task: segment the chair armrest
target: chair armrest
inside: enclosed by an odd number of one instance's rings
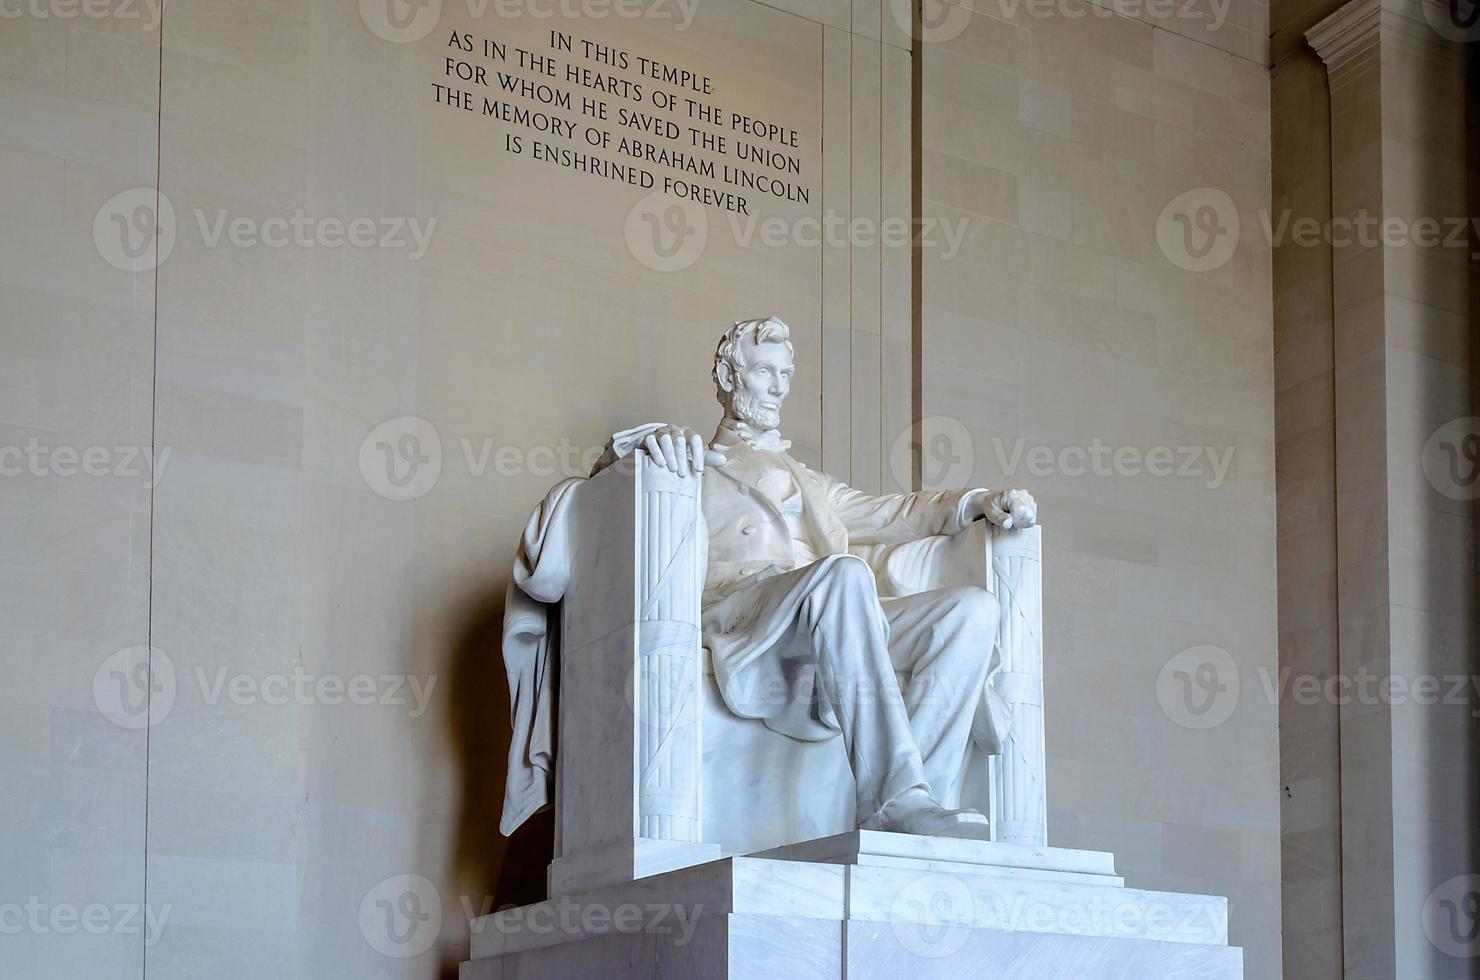
[[[1003,715],[1010,723],[1004,732],[982,730],[977,744],[996,743],[990,778],[991,822],[994,840],[1034,846],[1046,845],[1046,785],[1044,740],[1041,533],[1039,528],[1004,530],[978,520],[953,535],[937,535],[895,545],[860,548],[855,552],[873,567],[881,597],[898,597],[929,590],[965,586],[984,587],[997,597],[1001,613],[993,643],[997,666],[989,680],[989,694],[1000,703]],[[991,718],[978,714],[977,722]]]
[[[632,453],[599,472],[576,489],[571,516],[571,576],[562,604],[558,741],[557,858],[574,860],[571,855],[634,840],[695,843],[701,841],[700,621],[707,543],[702,514],[699,475],[677,476],[642,453]],[[579,861],[551,874],[567,888],[587,879]]]
[[[881,597],[900,597],[930,590],[964,586],[991,587],[992,558],[996,530],[985,521],[975,521],[957,533],[946,535],[933,535],[897,544],[866,546],[853,549],[854,553],[865,560],[874,571]]]

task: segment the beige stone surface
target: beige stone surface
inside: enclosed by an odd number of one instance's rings
[[[1262,682],[1277,675],[1274,364],[1271,342],[1271,246],[1259,219],[1270,207],[1269,85],[1260,45],[1129,18],[1005,16],[999,5],[979,3],[956,37],[922,45],[923,214],[968,217],[970,227],[959,255],[926,248],[922,258],[924,469],[928,480],[1026,487],[1039,498],[1044,523],[1050,843],[1115,851],[1118,867],[1132,883],[1230,896],[1230,942],[1243,946],[1249,978],[1281,976],[1278,712]],[[1182,268],[1157,239],[1162,208],[1183,193],[1209,187],[1228,195],[1240,223],[1238,242],[1226,262],[1206,272]],[[1182,727],[1175,693],[1157,682],[1175,656],[1206,644],[1226,651],[1242,685],[1224,721],[1206,729]],[[1201,446],[1231,461],[1222,479],[1201,455],[1194,475],[1152,475],[1150,451]],[[1126,465],[1091,466],[1086,457],[1095,442],[1125,452]]]
[[[901,285],[908,300],[908,251],[798,240],[829,213],[877,222],[909,200],[908,144],[882,151],[882,130],[908,128],[908,56],[880,38],[889,17],[877,7],[849,33],[824,4],[803,8],[813,19],[747,1],[700,7],[683,30],[664,18],[549,21],[446,4],[436,31],[406,44],[381,40],[353,6],[296,12],[188,1],[172,7],[165,38],[161,185],[181,219],[177,249],[160,271],[158,431],[176,449],[175,469],[156,495],[154,643],[169,653],[181,678],[174,712],[150,733],[150,893],[184,911],[149,957],[149,976],[429,976],[465,957],[469,915],[492,901],[504,843],[495,837],[507,699],[494,636],[508,566],[523,518],[558,478],[584,474],[612,430],[661,417],[703,428],[719,414],[705,371],[719,333],[736,316],[777,313],[794,323],[800,369],[787,415],[799,457],[820,463],[825,441],[864,485],[885,480],[884,420],[908,413],[908,359],[886,359],[881,335],[896,346]],[[543,52],[553,28],[712,75],[718,104],[798,130],[806,204],[749,196],[755,219],[782,223],[779,245],[715,207],[699,211],[708,238],[690,265],[668,272],[640,209],[644,190],[504,151],[513,126],[433,102],[453,29]],[[224,209],[228,219],[292,215],[437,220],[424,256],[412,261],[405,250],[213,244],[209,233]],[[399,927],[400,874],[420,875],[441,916],[435,946],[395,945],[405,961],[384,954]],[[403,704],[336,704],[331,694],[268,704],[269,684],[298,676],[375,679],[374,693]],[[383,467],[405,468],[414,454],[441,471],[411,500],[398,500]],[[393,420],[416,416],[414,445]]]
[[[115,651],[148,644],[150,501],[147,469],[138,460],[150,447],[154,273],[113,268],[94,242],[94,216],[114,195],[155,184],[159,33],[142,18],[58,17],[44,4],[0,21],[0,295],[0,443],[5,447],[0,492],[0,654],[7,680],[0,695],[0,805],[8,815],[0,857],[8,914],[5,969],[18,975],[142,976],[142,938],[121,928],[144,904],[146,731],[111,723],[94,705],[95,674],[126,722],[144,690],[111,673]],[[90,908],[101,927],[86,931],[79,926]]]
[[[8,882],[56,906],[145,902],[171,916],[147,955],[148,977],[425,977],[466,955],[466,913],[487,910],[502,854],[494,837],[505,695],[494,644],[505,565],[529,507],[616,427],[667,415],[700,426],[717,414],[702,365],[727,319],[773,311],[794,324],[803,371],[787,414],[798,455],[866,488],[908,485],[911,410],[959,419],[976,449],[964,481],[1001,482],[994,437],[1013,445],[1207,446],[1234,456],[1222,482],[1134,475],[1016,474],[1043,501],[1047,539],[1051,842],[1112,850],[1133,885],[1227,895],[1251,977],[1272,977],[1280,961],[1275,716],[1254,672],[1274,662],[1273,411],[1269,255],[1254,212],[1269,202],[1268,78],[1262,66],[1263,4],[1235,4],[1219,31],[1070,5],[1081,16],[1015,17],[978,5],[958,37],[920,45],[920,156],[909,146],[911,54],[888,2],[731,1],[699,7],[693,25],[608,19],[576,28],[712,72],[726,104],[791,122],[807,135],[808,206],[769,205],[768,216],[884,219],[907,213],[916,162],[927,216],[966,224],[956,253],[924,252],[922,335],[912,335],[908,251],[874,245],[743,247],[721,211],[709,210],[705,251],[681,273],[644,266],[623,235],[638,190],[503,153],[505,126],[430,103],[448,47],[443,26],[416,43],[381,40],[352,5],[178,1],[162,32],[139,23],[25,17],[0,21],[0,345],[0,444],[168,447],[170,468],[154,490],[135,476],[0,479],[6,705],[0,779],[18,823],[3,849]],[[395,249],[211,244],[213,221],[291,216],[438,219],[423,258]],[[1231,262],[1206,274],[1178,269],[1158,247],[1156,216],[1174,195],[1208,185],[1232,195],[1246,231]],[[1207,732],[1179,728],[1156,697],[1158,672],[1176,652],[1204,643],[1230,651],[1245,689],[1231,720]],[[175,210],[173,251],[157,271],[111,267],[93,220],[117,192],[158,187]],[[174,673],[167,714],[146,732],[101,717],[92,684],[110,654],[152,642]],[[13,948],[29,975],[142,976],[145,955],[139,935],[24,935]],[[441,943],[405,961],[377,952],[387,914],[406,893],[439,900]],[[430,447],[425,429],[372,430],[406,415],[425,419],[440,437],[440,476],[423,496],[400,501],[375,468]],[[448,2],[444,26],[543,44],[550,22],[473,15]],[[312,681],[363,676],[377,704],[353,704]],[[911,349],[924,355],[918,394]]]

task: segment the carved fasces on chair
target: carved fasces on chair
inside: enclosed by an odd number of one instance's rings
[[[701,841],[702,740],[700,731],[701,665],[700,608],[706,551],[701,513],[699,476],[679,476],[641,456],[638,507],[638,660],[632,701],[640,723],[638,764],[640,837],[682,841]]]
[[[677,476],[640,453],[632,453],[579,486],[573,508],[571,580],[563,600],[556,793],[556,857],[550,868],[551,895],[567,894],[717,858],[718,846],[702,843],[701,808],[702,759],[700,606],[706,554],[698,475]]]
[[[1002,611],[996,642],[1002,665],[989,681],[1007,707],[1011,723],[1000,754],[989,761],[988,793],[994,840],[1038,846],[1046,845],[1046,764],[1044,738],[1041,555],[1041,529],[1004,530],[979,520],[956,534],[931,536],[899,544],[855,549],[875,571],[881,597],[901,596],[929,590],[965,586],[984,586],[997,597]]]
[[[1025,530],[992,530],[990,555],[992,588],[1002,607],[998,644],[1002,665],[994,680],[997,691],[1011,709],[1011,726],[1001,755],[993,759],[991,786],[993,837],[1001,842],[1046,846],[1046,763],[1044,729],[1041,557],[1041,531],[1036,527]]]

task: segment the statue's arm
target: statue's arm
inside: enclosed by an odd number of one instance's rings
[[[1036,504],[1030,494],[1020,490],[995,491],[982,488],[917,492],[872,496],[824,475],[830,500],[848,531],[851,543],[862,545],[895,543],[933,535],[954,533],[973,521],[984,518],[993,524],[1007,529],[1029,527],[1036,523]]]

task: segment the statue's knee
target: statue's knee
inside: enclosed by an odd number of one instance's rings
[[[871,594],[876,590],[876,584],[872,569],[860,558],[848,554],[830,559],[824,574],[829,582],[852,589],[861,589]]]
[[[967,628],[974,630],[994,631],[998,622],[999,606],[996,597],[983,587],[963,587],[954,590],[954,606],[965,621]]]
[[[813,622],[824,607],[840,608],[863,601],[877,603],[876,585],[872,571],[864,561],[854,556],[840,556],[827,559],[814,586],[802,602],[802,613]]]

